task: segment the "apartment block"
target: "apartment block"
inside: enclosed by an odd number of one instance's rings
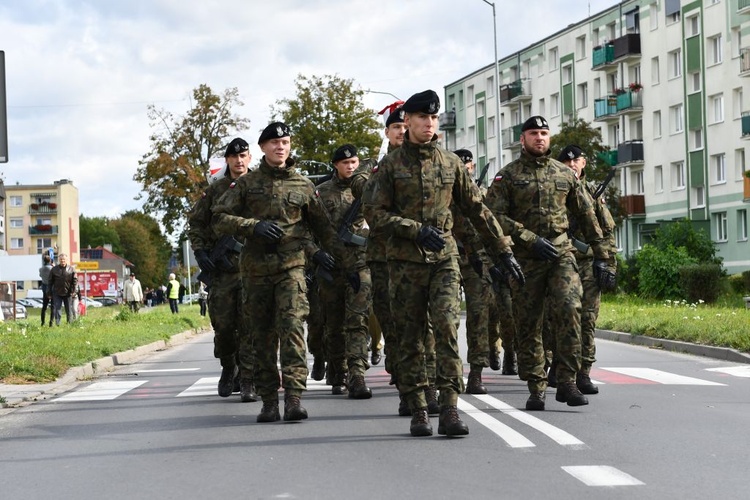
[[[474,153],[479,169],[489,163],[489,178],[520,154],[520,126],[529,116],[542,115],[548,119],[553,134],[566,122],[582,118],[600,131],[604,144],[610,147],[605,159],[618,169],[615,179],[627,217],[617,229],[617,244],[626,257],[648,242],[657,228],[685,217],[712,236],[729,274],[750,269],[750,243],[748,239],[748,210],[750,206],[750,183],[746,150],[750,142],[750,72],[750,0],[627,0],[498,60],[499,83],[492,63],[444,87],[446,110],[439,119],[448,149],[467,148]],[[495,112],[499,98],[500,118]]]

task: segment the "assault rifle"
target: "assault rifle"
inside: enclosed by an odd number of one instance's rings
[[[361,198],[356,198],[345,214],[337,234],[339,238],[347,244],[357,246],[365,246],[367,241],[365,238],[352,232],[350,228],[358,214],[361,203]]]
[[[592,195],[595,204],[600,196],[601,197],[604,192],[616,173],[616,167],[612,167],[605,178],[597,187]],[[586,254],[591,246],[586,243],[577,239],[573,235],[575,231],[575,224],[571,223],[571,227],[569,229],[569,233],[572,245],[580,252]]]
[[[487,162],[482,169],[480,173],[479,177],[476,181],[477,186],[481,186],[488,172],[490,166],[490,162]]]
[[[214,246],[209,255],[210,260],[215,264],[216,270],[228,272],[236,270],[235,266],[229,257],[231,253],[240,253],[244,245],[238,241],[231,235],[223,235]],[[203,282],[207,288],[211,286],[213,275],[206,270],[202,270],[196,277],[197,280]]]

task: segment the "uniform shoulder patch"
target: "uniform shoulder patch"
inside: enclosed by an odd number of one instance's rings
[[[497,174],[494,179],[495,181],[499,181],[501,180],[503,176],[501,174]]]
[[[372,173],[376,173],[377,172],[379,167],[378,167],[377,163],[376,165],[374,165],[371,171]]]
[[[202,198],[206,198],[208,194],[205,190],[202,194]]]
[[[234,181],[229,185],[229,189],[234,189],[237,184],[236,181]]]
[[[320,197],[320,193],[318,189],[316,189],[315,191],[315,195],[318,199]]]

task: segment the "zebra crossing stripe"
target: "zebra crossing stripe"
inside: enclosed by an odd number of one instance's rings
[[[535,447],[534,443],[515,430],[467,402],[463,399],[459,398],[457,406],[464,413],[486,427],[502,439],[512,448],[524,448]]]
[[[730,367],[725,367],[713,368],[705,369],[708,371],[724,373],[730,375],[738,377],[746,378],[750,378],[750,366],[732,366]]]
[[[522,411],[503,402],[490,395],[475,395],[478,399],[494,408],[499,410],[504,414],[521,422],[531,427],[552,439],[560,445],[577,448],[581,448],[586,447],[584,443],[574,436],[534,416],[527,412]]]
[[[217,395],[219,377],[205,377],[201,378],[185,390],[178,394],[176,397],[189,397],[200,396]]]
[[[55,401],[62,402],[92,401],[103,400],[113,400],[123,394],[148,382],[148,380],[135,381],[130,380],[126,381],[107,381],[94,383],[70,393],[63,395]]]
[[[692,385],[715,386],[724,386],[725,384],[674,374],[655,369],[647,368],[606,367],[599,368],[601,369],[633,377],[651,381],[655,383],[673,385]]]
[[[619,486],[631,486],[644,485],[645,483],[628,474],[610,466],[600,466],[562,466],[563,470],[588,486],[602,486],[606,487]]]

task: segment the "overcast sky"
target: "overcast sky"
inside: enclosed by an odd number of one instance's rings
[[[493,62],[492,7],[480,0],[0,0],[0,50],[5,51],[8,112],[9,163],[0,164],[0,174],[7,184],[49,184],[61,178],[70,178],[79,191],[81,215],[114,217],[143,203],[134,199],[141,190],[132,179],[141,158],[149,149],[148,103],[182,116],[189,108],[192,90],[205,83],[217,94],[236,86],[245,105],[235,111],[251,120],[250,128],[240,134],[251,143],[254,162],[261,156],[256,144],[259,132],[270,120],[270,104],[293,96],[296,75],[335,75],[352,80],[361,88],[393,94],[402,99],[430,87],[442,96],[444,86]],[[532,2],[497,0],[498,54],[501,58],[618,3],[614,0],[536,0]],[[364,102],[375,112],[395,100],[389,95],[371,93]]]

